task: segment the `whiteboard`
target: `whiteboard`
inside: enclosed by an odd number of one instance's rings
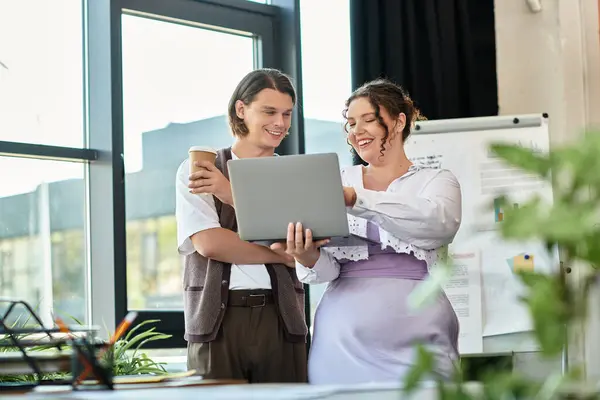
[[[549,150],[548,116],[544,114],[502,116],[426,121],[418,122],[406,143],[406,153],[413,163],[451,170],[461,185],[463,212],[461,226],[455,240],[450,246],[450,251],[477,251],[481,279],[479,283],[481,322],[480,329],[483,343],[480,351],[485,354],[499,354],[539,350],[531,334],[532,325],[527,310],[518,298],[523,288],[514,273],[517,268],[532,268],[537,271],[555,271],[558,265],[558,251],[548,254],[541,242],[506,242],[499,237],[498,230],[503,218],[503,210],[493,206],[493,199],[500,193],[509,195],[515,207],[534,194],[540,195],[543,199],[552,202],[552,188],[550,184],[502,163],[487,150],[492,142],[516,143],[543,153]],[[468,284],[471,288],[478,283],[473,281]]]

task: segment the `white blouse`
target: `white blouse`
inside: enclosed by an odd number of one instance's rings
[[[363,237],[367,236],[367,220],[375,223],[379,228],[380,239],[382,248],[391,247],[398,253],[413,253],[417,259],[426,261],[428,268],[434,266],[437,260],[445,257],[447,253],[447,245],[452,242],[460,226],[462,211],[460,186],[455,176],[449,170],[427,168],[413,165],[406,174],[393,181],[385,192],[364,189],[362,165],[342,169],[342,185],[354,187],[357,196],[354,207],[347,208],[350,233]],[[339,276],[339,259],[359,260],[368,259],[368,246],[354,246],[352,247],[323,247],[318,262],[310,269],[296,262],[296,268],[299,279],[305,283],[320,283],[332,281]]]

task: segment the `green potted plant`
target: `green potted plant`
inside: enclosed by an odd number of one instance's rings
[[[160,320],[145,320],[135,326],[126,334],[124,338],[117,340],[114,345],[112,350],[104,354],[106,358],[112,357],[113,371],[114,376],[149,374],[161,375],[167,373],[163,363],[158,363],[152,360],[146,353],[141,350],[146,343],[170,338],[172,335],[163,334],[155,331],[155,326],[147,330],[140,331],[140,329],[146,325],[158,322]]]
[[[522,299],[529,311],[533,324],[533,334],[539,346],[541,356],[551,359],[560,355],[569,338],[567,327],[584,322],[587,318],[590,289],[599,282],[600,257],[600,132],[588,132],[581,140],[571,145],[553,149],[545,155],[517,145],[493,144],[489,149],[504,162],[553,183],[554,200],[551,204],[535,197],[517,208],[505,207],[505,219],[500,229],[501,236],[508,241],[539,240],[549,249],[560,247],[562,261],[554,273],[519,272],[519,277],[526,289]],[[595,399],[600,397],[596,382],[585,382],[580,366],[572,365],[565,376],[558,372],[540,381],[526,378],[516,373],[488,373],[478,385],[468,384],[458,372],[454,383],[437,382],[438,398],[444,400],[491,399]],[[418,382],[432,370],[433,358],[425,349],[419,348],[419,361],[404,382],[406,393],[414,393],[418,386]],[[576,286],[566,277],[576,269],[582,278]],[[509,198],[502,197],[496,200],[512,205]]]
[[[145,320],[131,328],[125,336],[115,342],[113,349],[103,354],[103,361],[107,363],[112,362],[112,372],[113,376],[135,375],[148,374],[161,375],[167,373],[163,363],[154,362],[142,349],[144,345],[150,342],[169,338],[172,336],[155,331],[155,326],[148,329],[140,329],[156,322],[159,320]],[[35,382],[39,379],[32,374],[25,374],[23,375],[8,375],[4,376],[0,375],[0,383],[7,382],[19,383],[20,382]],[[52,373],[39,377],[43,380],[64,380],[70,377],[70,373]],[[28,352],[52,351],[56,351],[55,345],[41,344],[28,348]],[[6,346],[0,346],[0,352],[15,352],[19,350],[16,347]]]

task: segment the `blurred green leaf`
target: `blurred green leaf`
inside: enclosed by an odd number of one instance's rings
[[[535,399],[541,385],[541,384],[523,377],[517,374],[504,372],[500,373],[490,374],[483,380],[484,385],[484,399],[489,400],[522,399]]]
[[[594,232],[596,228],[594,223],[597,211],[589,208],[577,208],[558,200],[552,205],[545,204],[538,198],[534,198],[516,208],[510,206],[511,201],[501,196],[498,200],[503,207],[505,215],[501,228],[501,233],[503,237],[516,240],[527,239],[536,239],[552,243],[571,242],[578,242]]]
[[[543,178],[549,177],[552,164],[549,157],[545,154],[533,152],[529,149],[515,144],[495,143],[490,146],[491,152],[504,161],[511,165],[519,168],[525,171],[533,173]]]
[[[411,311],[417,312],[421,309],[430,305],[433,304],[442,292],[442,287],[449,279],[452,273],[452,265],[450,260],[448,260],[444,263],[436,264],[436,268],[432,269],[426,278],[417,285],[410,294],[408,298],[408,304]]]
[[[403,384],[405,394],[411,394],[419,387],[419,383],[427,376],[430,376],[435,367],[434,356],[422,345],[420,344],[416,346],[416,351],[417,355],[415,364],[411,368],[405,376]]]
[[[556,356],[561,353],[565,344],[566,337],[565,332],[565,327],[570,318],[570,310],[568,304],[564,300],[569,298],[566,294],[564,286],[559,275],[555,274],[551,275],[524,271],[520,271],[518,274],[522,281],[529,289],[522,299],[528,306],[533,321],[534,329],[534,333],[540,345],[542,354],[546,356]]]
[[[600,269],[600,230],[596,230],[592,232],[578,242],[573,243],[574,251],[573,249],[572,253],[576,254],[579,259],[587,262],[596,269]]]
[[[553,164],[557,170],[569,172],[572,178],[571,190],[576,190],[582,187],[587,186],[598,187],[600,184],[600,176],[597,172],[600,167],[600,160],[598,156],[600,153],[600,132],[589,132],[583,139],[572,145],[554,149],[551,152],[551,159]]]

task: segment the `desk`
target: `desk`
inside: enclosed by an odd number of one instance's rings
[[[33,399],[40,400],[59,399],[72,400],[76,399],[121,400],[133,400],[146,399],[193,400],[203,399],[220,400],[290,400],[294,399],[307,400],[319,399],[336,400],[397,400],[402,399],[400,392],[400,386],[396,384],[369,384],[336,386],[328,385],[289,384],[244,384],[242,385],[197,386],[150,388],[137,388],[107,391],[70,391],[68,387],[64,387],[62,391],[57,391],[58,387],[49,392],[49,387],[43,388],[44,392],[38,391],[23,395],[11,395],[4,398],[14,400],[20,399],[29,400]],[[437,394],[434,387],[426,387],[410,398],[416,400],[437,400]]]

